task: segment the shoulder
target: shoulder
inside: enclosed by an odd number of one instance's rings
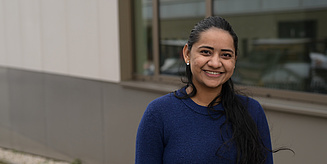
[[[171,93],[167,94],[163,96],[157,98],[152,101],[148,104],[148,108],[152,108],[154,107],[159,108],[164,107],[172,103],[176,103],[176,96],[175,98],[174,93]]]
[[[171,109],[172,108],[178,103],[179,103],[179,99],[174,96],[174,93],[170,93],[163,96],[157,98],[150,102],[147,107],[145,112],[148,113],[154,114],[156,115],[166,111],[167,109]]]
[[[167,94],[167,95],[162,96],[155,99],[149,103],[143,114],[139,127],[139,129],[144,127],[145,126],[153,126],[153,127],[157,126],[159,127],[161,125],[162,117],[163,114],[166,107],[165,107],[169,102],[171,98],[169,97],[172,97],[171,94]]]
[[[261,117],[265,117],[265,114],[263,109],[260,103],[256,100],[252,98],[246,96],[238,95],[238,97],[241,102],[246,108],[251,116],[256,120],[256,118]]]
[[[148,126],[150,127],[154,127],[160,129],[162,128],[164,123],[167,118],[170,118],[172,113],[171,111],[175,111],[177,110],[173,110],[177,108],[175,104],[177,104],[178,100],[174,95],[174,93],[170,93],[163,96],[157,98],[150,102],[144,112],[140,123],[139,128],[141,129]]]
[[[259,102],[256,100],[250,97],[245,96],[241,95],[237,95],[238,99],[240,100],[242,104],[246,106],[248,108],[262,108]]]

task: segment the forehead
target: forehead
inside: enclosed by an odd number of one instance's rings
[[[200,46],[206,44],[204,45],[208,45],[216,47],[226,48],[230,48],[234,49],[234,43],[233,38],[228,31],[213,27],[209,29],[200,33],[199,36],[199,40],[194,44]]]

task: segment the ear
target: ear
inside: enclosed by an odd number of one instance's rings
[[[190,61],[190,55],[189,57],[190,53],[190,52],[188,48],[188,44],[185,44],[183,48],[183,56],[185,63],[186,63]]]
[[[235,58],[234,69],[235,69],[237,61],[237,56],[235,56]]]

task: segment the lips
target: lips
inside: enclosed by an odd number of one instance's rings
[[[207,71],[205,71],[206,73],[214,75],[218,75],[222,73],[221,72]]]
[[[205,74],[210,77],[218,77],[222,75],[223,73],[224,72],[212,71],[204,70]]]

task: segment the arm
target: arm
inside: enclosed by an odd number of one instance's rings
[[[162,158],[164,146],[163,145],[163,129],[161,121],[154,116],[151,112],[151,107],[148,107],[143,116],[139,125],[137,133],[136,142],[136,147],[135,162],[136,164],[140,164],[149,163],[158,164],[162,163]]]
[[[268,155],[266,160],[266,164],[273,164],[273,156],[271,151],[272,151],[271,139],[270,134],[269,126],[267,121],[266,116],[263,109],[259,103],[258,102],[257,115],[257,126],[262,139],[263,143],[269,151],[267,151]]]

